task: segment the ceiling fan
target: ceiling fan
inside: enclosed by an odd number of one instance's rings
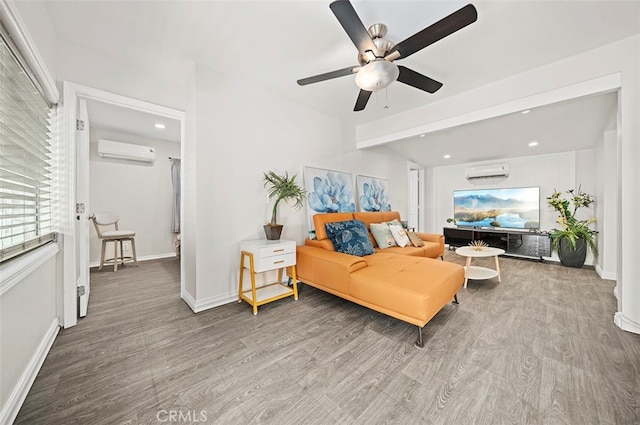
[[[478,12],[473,5],[469,4],[401,42],[396,44],[385,38],[387,31],[386,25],[380,23],[372,25],[367,31],[349,0],[337,0],[330,3],[330,8],[358,50],[358,65],[297,80],[298,84],[302,86],[356,73],[356,84],[361,88],[353,111],[360,111],[364,109],[373,91],[385,88],[395,80],[433,94],[442,87],[442,83],[401,65],[396,65],[393,61],[407,57],[476,21]]]

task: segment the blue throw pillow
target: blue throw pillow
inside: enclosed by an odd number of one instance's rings
[[[349,221],[334,222],[325,224],[326,232],[336,251],[352,255],[361,256],[369,255],[376,253],[368,236],[368,232],[365,223],[359,220],[347,220]]]

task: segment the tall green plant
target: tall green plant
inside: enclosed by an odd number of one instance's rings
[[[565,193],[569,195],[568,199],[562,198],[562,193],[557,191],[547,198],[548,204],[554,208],[561,215],[556,221],[561,225],[561,229],[553,229],[549,234],[552,241],[552,247],[555,251],[559,249],[561,239],[566,237],[574,251],[576,248],[576,243],[578,239],[583,239],[596,256],[597,254],[597,247],[596,240],[598,232],[588,227],[596,221],[594,217],[587,220],[578,220],[575,216],[577,211],[581,208],[587,208],[591,206],[595,200],[592,195],[582,192],[580,187],[578,190],[569,190]],[[570,207],[573,203],[573,208]]]
[[[289,178],[288,173],[284,175],[279,175],[273,171],[263,173],[264,188],[267,188],[267,191],[269,199],[275,198],[272,213],[271,221],[269,224],[273,225],[277,224],[277,212],[280,201],[285,200],[289,200],[294,202],[293,206],[297,209],[302,208],[305,197],[306,191],[296,183],[296,174]]]

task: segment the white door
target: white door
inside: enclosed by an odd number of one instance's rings
[[[408,227],[413,228],[417,231],[421,231],[420,220],[420,206],[419,204],[420,198],[419,194],[420,190],[420,185],[419,170],[411,168],[409,171],[409,204]]]
[[[86,317],[90,291],[89,266],[89,239],[90,235],[89,190],[89,145],[90,141],[88,116],[86,100],[81,98],[78,101],[76,128],[76,232],[76,269],[79,313],[79,317]]]

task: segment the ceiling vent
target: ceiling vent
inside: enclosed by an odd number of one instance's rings
[[[465,169],[465,178],[468,180],[482,179],[486,178],[507,177],[509,176],[509,164],[505,163],[500,164],[493,164],[481,166],[473,167],[469,167]]]
[[[109,158],[142,162],[151,163],[155,162],[156,158],[155,148],[153,147],[138,145],[100,139],[98,142],[98,155],[103,158]]]

